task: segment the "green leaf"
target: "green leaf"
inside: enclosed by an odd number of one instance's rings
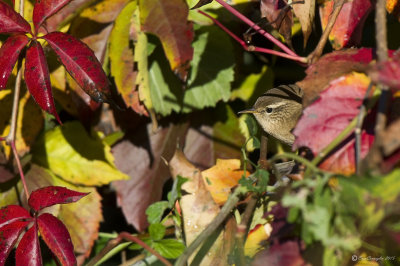
[[[159,223],[165,211],[168,207],[168,202],[166,201],[158,201],[160,202],[156,202],[150,205],[146,210],[147,219],[150,224]]]
[[[165,234],[166,228],[162,224],[158,223],[152,223],[154,224],[150,224],[149,229],[148,227],[149,233],[151,238],[156,241],[159,240],[163,239],[163,238]]]
[[[182,84],[172,72],[168,70],[167,62],[158,49],[152,53],[149,73],[150,77],[151,98],[156,112],[164,115],[168,115],[173,111],[186,113],[198,109],[215,106],[217,102],[221,100],[226,101],[230,99],[230,84],[233,79],[233,70],[234,62],[232,45],[228,37],[222,32],[214,27],[203,27],[196,31],[196,38],[193,44],[194,52],[194,56],[191,62],[191,70],[188,82],[188,87],[184,89]]]
[[[181,189],[182,185],[187,181],[190,179],[182,177],[179,174],[176,179],[174,181],[172,189],[168,194],[167,196],[168,198],[168,207],[172,209],[174,207],[175,201],[182,197]]]
[[[168,259],[174,259],[180,256],[183,252],[185,248],[185,245],[181,242],[177,240],[173,239],[163,239],[158,241],[154,241],[152,245],[154,249],[158,252],[164,257]]]
[[[107,184],[113,181],[118,180],[129,179],[129,177],[116,169],[113,163],[114,159],[109,146],[97,136],[93,137],[89,136],[83,126],[78,122],[70,122],[48,131],[36,142],[33,148],[33,161],[42,166],[49,169],[54,173],[65,180],[74,184],[81,184],[91,186],[96,186]]]
[[[260,147],[260,143],[258,139],[254,136],[256,136],[258,132],[258,125],[255,119],[252,115],[244,114],[239,117],[239,127],[240,131],[247,141],[246,144],[246,150],[250,152],[251,152]]]

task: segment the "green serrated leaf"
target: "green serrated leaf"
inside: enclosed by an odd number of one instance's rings
[[[111,181],[129,179],[129,177],[116,169],[113,163],[114,159],[109,146],[97,136],[93,137],[89,136],[83,126],[78,122],[70,122],[46,132],[35,144],[32,151],[33,156],[32,160],[36,163],[44,167],[49,169],[54,173],[65,180],[74,184],[81,184],[91,186],[102,185],[110,183]]]
[[[155,241],[163,239],[166,230],[165,226],[159,223],[152,223],[154,224],[150,224],[149,228],[148,228],[150,236],[153,239],[151,240],[155,240]]]
[[[165,211],[168,207],[168,202],[166,201],[158,201],[160,202],[156,202],[150,205],[146,210],[147,219],[150,224],[159,223]]]
[[[181,242],[177,240],[173,239],[163,239],[158,241],[154,241],[152,245],[154,249],[158,252],[164,257],[168,259],[174,259],[180,256],[183,252],[185,248],[185,245]]]

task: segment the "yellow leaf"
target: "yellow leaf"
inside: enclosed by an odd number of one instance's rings
[[[216,203],[221,205],[225,203],[231,191],[231,188],[237,185],[239,180],[241,179],[244,174],[244,171],[240,169],[240,160],[236,159],[217,159],[216,165],[202,172],[202,176],[207,188],[210,192],[213,198]],[[247,177],[250,173],[246,171],[246,175]]]
[[[264,225],[258,225],[251,231],[249,233],[246,240],[244,248],[245,254],[246,256],[253,257],[259,250],[263,248],[262,242],[268,239],[272,231],[272,226],[268,223]]]
[[[98,137],[93,137],[89,136],[83,127],[79,122],[70,122],[46,132],[44,137],[35,143],[33,154],[33,161],[47,168],[65,180],[74,184],[81,184],[90,186],[97,185],[104,185],[116,180],[129,179],[129,177],[116,169],[113,163],[113,157],[110,151],[110,147]]]

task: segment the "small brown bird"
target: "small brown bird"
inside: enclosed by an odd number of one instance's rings
[[[271,135],[277,139],[291,146],[294,142],[295,138],[291,131],[295,126],[302,113],[303,108],[302,104],[303,90],[295,84],[283,85],[271,89],[258,98],[253,108],[239,112],[240,113],[252,113],[265,132]]]

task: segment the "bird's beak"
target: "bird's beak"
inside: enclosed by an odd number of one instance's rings
[[[239,112],[238,113],[238,114],[251,113],[257,113],[257,111],[253,108],[249,109],[243,110]]]

